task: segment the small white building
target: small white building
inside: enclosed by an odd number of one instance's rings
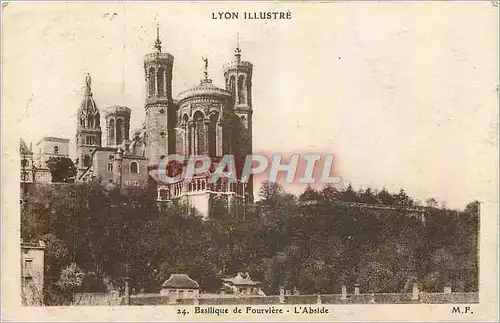
[[[195,280],[191,279],[188,275],[184,274],[172,274],[169,279],[164,282],[161,290],[159,294],[165,296],[169,296],[173,299],[193,298],[199,296],[199,284]]]
[[[44,295],[44,260],[45,244],[42,240],[35,243],[25,242],[21,241],[21,288],[22,304],[25,306],[32,306],[43,305]]]
[[[265,296],[261,288],[261,283],[257,281],[252,280],[248,272],[243,273],[239,271],[235,277],[225,278],[223,279],[222,288],[222,293],[227,293],[239,295],[258,295]]]

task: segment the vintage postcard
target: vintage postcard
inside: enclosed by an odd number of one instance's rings
[[[2,90],[1,94],[2,170],[2,319],[8,321],[498,321],[498,201],[499,1],[187,2],[122,1],[118,2],[2,1]]]

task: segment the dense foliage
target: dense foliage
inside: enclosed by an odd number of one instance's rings
[[[67,157],[50,157],[46,162],[48,168],[51,174],[52,182],[55,183],[65,183],[74,182],[77,172],[76,168],[72,160]]]
[[[341,285],[359,283],[363,292],[395,292],[410,291],[412,281],[418,281],[426,291],[442,291],[444,284],[450,284],[455,291],[476,291],[478,287],[478,202],[471,202],[462,212],[439,207],[434,199],[429,199],[425,208],[425,223],[418,217],[408,216],[407,208],[416,204],[403,190],[396,194],[368,189],[356,192],[350,186],[341,192],[329,186],[319,190],[308,188],[298,197],[287,193],[277,184],[264,183],[261,188],[261,199],[252,205],[230,204],[218,199],[212,200],[212,216],[204,221],[195,211],[179,203],[159,210],[152,191],[138,189],[122,191],[102,187],[98,183],[80,184],[39,185],[29,192],[22,207],[22,236],[24,240],[43,239],[47,244],[45,274],[45,304],[60,304],[68,301],[70,291],[102,291],[106,288],[123,288],[123,278],[128,276],[135,291],[157,292],[171,273],[188,273],[206,292],[215,292],[221,287],[220,278],[241,271],[249,272],[253,278],[264,282],[265,293],[276,294],[281,284],[290,289],[295,287],[303,293],[339,293]],[[392,208],[370,208],[347,205],[343,201],[394,206]],[[74,280],[76,268],[84,273],[83,282]]]

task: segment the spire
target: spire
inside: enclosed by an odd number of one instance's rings
[[[159,23],[157,23],[157,36],[154,47],[158,52],[161,52],[161,43],[162,43],[160,39],[159,32]]]
[[[237,46],[234,52],[235,52],[236,59],[238,63],[241,61],[241,52],[239,38],[239,33],[237,33]]]
[[[91,87],[91,77],[89,73],[87,73],[85,81],[86,85],[85,86],[85,96],[92,96]]]

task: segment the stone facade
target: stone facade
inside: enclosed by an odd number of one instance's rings
[[[154,142],[155,147],[161,146],[160,152],[148,154],[157,159],[153,162],[149,160],[149,164],[155,167],[165,155],[175,153],[184,157],[184,168],[191,159],[197,156],[208,156],[212,161],[212,171],[225,155],[231,155],[235,158],[237,178],[240,173],[246,155],[252,153],[252,105],[251,84],[253,66],[250,62],[242,61],[240,49],[238,45],[235,54],[235,59],[224,66],[225,88],[218,88],[208,76],[208,59],[204,59],[205,63],[204,77],[200,81],[198,85],[183,91],[179,94],[174,102],[174,107],[161,116],[163,121],[154,124],[167,125],[167,140],[154,140],[146,129],[149,142]],[[180,178],[175,183],[165,183],[157,176],[153,176],[158,182],[158,200],[162,202],[181,200],[196,208],[205,217],[209,216],[212,206],[211,202],[215,199],[222,198],[230,204],[235,198],[239,200],[253,199],[252,179],[247,183],[240,182],[230,183],[224,178],[215,183],[210,182],[211,173],[207,172],[189,180]],[[146,114],[149,110],[151,98],[146,99]],[[156,49],[161,52],[161,47]],[[167,62],[173,62],[173,58]]]
[[[64,157],[69,158],[69,139],[54,137],[44,137],[38,141],[35,147],[34,157],[36,170],[35,175],[35,182],[40,183],[51,183],[52,177],[46,163],[50,158],[55,157]]]
[[[26,144],[22,138],[20,141],[20,160],[21,158],[20,170],[21,174],[20,179],[21,184],[26,184],[34,182],[34,155],[32,151]]]
[[[218,88],[208,76],[208,59],[205,59],[204,77],[200,81],[198,85],[183,91],[174,99],[172,93],[172,83],[174,58],[171,54],[163,52],[158,31],[157,38],[153,47],[153,52],[144,56],[144,75],[146,94],[144,107],[145,116],[142,128],[130,133],[131,109],[123,106],[110,106],[104,114],[106,146],[102,144],[101,115],[92,92],[90,75],[86,75],[84,96],[77,113],[76,142],[76,151],[77,181],[87,181],[99,178],[104,182],[118,186],[145,186],[150,176],[157,181],[158,202],[167,203],[177,200],[184,201],[200,210],[204,216],[208,216],[214,199],[222,198],[229,203],[235,199],[242,200],[253,199],[252,179],[247,183],[230,183],[224,178],[215,183],[210,182],[210,171],[190,180],[180,179],[174,183],[164,183],[157,178],[158,167],[168,155],[177,154],[182,155],[184,166],[195,156],[203,155],[210,157],[213,162],[212,171],[225,155],[234,155],[238,173],[241,169],[245,156],[252,152],[252,82],[253,64],[242,60],[239,45],[236,47],[234,60],[224,66],[223,72],[225,80],[224,88]],[[58,154],[66,153],[67,145]],[[49,147],[43,149],[47,157]],[[47,140],[43,143],[49,145]]]
[[[43,305],[44,293],[43,294],[44,286],[44,253],[45,245],[43,241],[40,241],[36,243],[29,243],[21,241],[21,287],[22,305]]]
[[[112,106],[106,111],[105,116],[107,136],[107,147],[119,147],[124,141],[128,143],[129,139],[131,110],[130,108],[121,106]]]
[[[106,127],[106,146],[102,146],[101,139],[102,135],[98,120],[100,113],[94,100],[91,90],[91,79],[89,74],[86,79],[86,89],[83,101],[78,113],[80,117],[78,122],[76,139],[77,143],[77,153],[78,181],[88,181],[99,178],[103,183],[108,183],[118,187],[130,186],[141,187],[147,183],[147,161],[145,155],[144,135],[140,131],[135,131],[130,141],[130,131],[131,109],[123,106],[112,106],[107,108],[104,115]]]

